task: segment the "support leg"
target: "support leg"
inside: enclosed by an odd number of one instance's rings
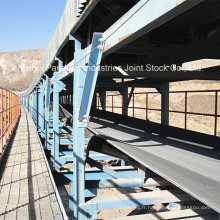
[[[73,110],[73,137],[74,173],[73,178],[74,200],[74,217],[77,219],[87,219],[95,216],[97,211],[96,207],[88,207],[85,203],[85,151],[84,142],[85,144],[84,132],[90,111],[97,78],[98,74],[98,67],[101,61],[102,51],[96,46],[100,43],[99,40],[103,35],[99,33],[95,33],[93,37],[92,43],[92,47],[88,65],[87,73],[82,67],[86,59],[81,59],[79,58],[84,56],[84,51],[78,48],[77,54],[78,56],[74,58],[76,64],[74,73]],[[81,63],[76,63],[79,59]],[[86,75],[81,74],[86,72]]]
[[[49,138],[49,111],[50,95],[50,80],[48,76],[46,76],[46,80],[45,82],[46,86],[45,97],[45,148],[48,149],[49,147],[49,142],[48,144]]]
[[[106,91],[103,91],[99,93],[100,100],[102,109],[103,110],[105,111],[106,109]]]
[[[53,77],[54,78],[53,83],[53,145],[51,149],[51,157],[53,164],[53,169],[55,169],[59,170],[60,166],[60,165],[57,160],[55,159],[59,157],[60,136],[59,119],[59,92],[63,90],[65,88],[65,84],[58,80],[58,72],[54,72]],[[62,69],[62,61],[60,60],[58,60],[59,70],[60,72]]]
[[[157,89],[161,94],[161,124],[169,125],[169,83],[166,83],[162,85],[161,88],[157,88]]]

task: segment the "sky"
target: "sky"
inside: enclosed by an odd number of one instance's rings
[[[0,52],[7,52],[16,51],[30,49],[42,49],[46,47],[50,39],[58,24],[65,6],[66,0],[0,0]]]

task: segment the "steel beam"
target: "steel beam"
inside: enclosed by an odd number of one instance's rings
[[[45,87],[45,80],[43,80],[43,81],[40,85],[39,103],[39,127],[40,127],[39,129],[41,137],[45,137],[44,121],[45,109],[44,103]]]
[[[106,110],[106,91],[101,91],[100,93],[99,91],[99,96],[102,109],[105,110]]]
[[[163,84],[160,88],[157,88],[158,91],[161,95],[161,124],[168,125],[169,125],[169,83],[165,83],[167,84]]]
[[[71,188],[70,195],[70,204],[69,202],[70,208],[74,209],[74,215],[77,219],[78,214],[78,210],[77,203],[80,201],[84,201],[84,186],[84,182],[80,182],[83,180],[84,172],[85,171],[81,169],[82,173],[82,175],[78,168],[84,166],[84,164],[80,164],[85,160],[83,155],[82,150],[84,154],[84,144],[83,144],[81,139],[83,138],[84,132],[84,128],[80,127],[78,121],[78,117],[79,111],[82,95],[82,91],[85,80],[85,75],[86,71],[85,66],[85,61],[83,58],[85,55],[85,51],[81,49],[81,44],[78,40],[74,38],[75,42],[75,48],[74,59],[75,65],[79,66],[75,66],[73,78],[73,133],[72,131],[73,137],[73,170],[74,170]],[[79,188],[83,188],[83,192],[79,192],[83,195],[78,195],[79,191],[78,193]],[[82,186],[78,185],[82,183],[83,184]],[[79,157],[82,155],[82,158]],[[80,152],[78,151],[81,150]]]
[[[79,121],[86,120],[88,118],[91,107],[94,92],[99,70],[99,65],[101,61],[103,46],[98,44],[100,44],[99,38],[100,40],[103,36],[104,35],[101,33],[94,33],[91,48],[88,65],[88,70],[86,76],[84,88],[87,88],[83,90],[82,101],[80,104]]]
[[[116,208],[131,207],[135,207],[145,205],[151,205],[156,204],[173,202],[188,201],[193,200],[193,197],[190,196],[179,190],[172,190],[168,191],[166,190],[162,190],[164,191],[137,193],[125,194],[113,196],[103,196],[92,199],[86,204],[88,205],[97,204],[97,209],[99,210]]]
[[[39,92],[40,88],[39,90],[39,84],[36,88],[36,122],[38,132],[39,130],[39,96],[40,90]]]
[[[53,169],[59,169],[60,167],[60,165],[56,160],[59,156],[60,137],[60,131],[59,124],[60,126],[59,119],[59,93],[65,88],[65,84],[57,79],[59,72],[54,72],[53,77],[53,118],[53,145],[51,148],[51,157],[53,164]],[[58,59],[58,71],[61,71],[62,69],[62,61]]]
[[[204,1],[205,0],[199,0],[195,1],[189,0],[168,0],[164,1],[158,0],[141,0],[133,7],[123,16],[117,21],[108,29],[104,33],[104,39],[106,39],[103,54],[105,56],[117,50],[127,44],[133,41],[154,29],[165,23],[188,10]]]
[[[46,74],[46,79],[45,84],[46,88],[45,95],[45,148],[48,149],[49,147],[49,142],[48,144],[49,138],[49,112],[50,96],[50,88],[51,88],[50,84],[50,80],[48,76]]]
[[[74,217],[77,219],[81,219],[85,218],[87,211],[81,209],[79,205],[85,203],[85,162],[84,131],[90,111],[94,92],[97,78],[98,74],[98,68],[101,61],[102,51],[103,48],[97,46],[100,44],[99,40],[104,35],[100,33],[94,33],[92,41],[92,45],[89,57],[89,62],[86,70],[85,67],[85,59],[81,59],[85,56],[85,50],[78,49],[77,47],[74,55],[74,59],[75,65],[73,81],[73,123],[73,150],[74,162],[73,160],[74,167],[73,184],[73,188],[71,192],[73,195],[72,203],[69,205],[74,207]],[[94,210],[90,210],[91,212]]]

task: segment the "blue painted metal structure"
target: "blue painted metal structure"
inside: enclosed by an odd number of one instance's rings
[[[88,122],[89,114],[91,107],[100,64],[103,50],[103,43],[100,48],[100,40],[104,35],[101,33],[94,33],[91,50],[89,57],[89,62],[87,67],[84,58],[86,54],[85,49],[81,49],[81,44],[76,38],[70,37],[75,43],[75,51],[74,55],[75,65],[73,76],[73,98],[74,102],[73,109],[73,123],[72,140],[60,138],[61,134],[65,133],[63,129],[63,124],[60,120],[59,115],[59,93],[67,87],[63,82],[57,79],[59,72],[62,71],[62,61],[58,59],[58,71],[53,74],[51,81],[48,76],[41,82],[33,93],[32,111],[31,112],[38,129],[40,136],[45,139],[45,149],[50,150],[52,165],[52,169],[59,172],[61,167],[67,162],[73,162],[73,173],[64,174],[72,183],[72,187],[70,193],[70,206],[73,210],[75,219],[88,219],[86,218],[96,219],[98,210],[96,203],[88,204],[85,199],[97,196],[97,188],[109,187],[109,184],[116,179],[115,184],[119,187],[131,187],[144,185],[145,171],[139,169],[137,170],[133,168],[127,169],[116,170],[105,167],[96,161],[114,159],[116,158],[110,156],[97,154],[98,153],[90,151],[90,162],[92,166],[100,168],[98,170],[86,172],[85,167],[87,145],[88,141],[85,137],[84,131]],[[63,145],[73,145],[73,151],[63,151],[59,148]],[[95,181],[94,184],[90,183],[89,188],[86,188],[85,181]],[[52,113],[49,106],[52,97],[53,105]],[[97,186],[96,181],[101,181]],[[53,138],[49,138],[52,132]],[[53,91],[51,98],[51,91]],[[26,99],[24,103],[26,106]],[[126,180],[128,177],[130,180]]]
[[[95,91],[99,72],[99,67],[103,59],[107,56],[148,33],[153,29],[158,27],[206,0],[199,0],[195,1],[187,0],[169,0],[165,1],[157,0],[140,0],[109,28],[101,33],[96,32],[92,35],[87,37],[92,39],[90,44],[85,45],[76,32],[80,25],[84,21],[78,21],[77,25],[70,30],[66,28],[64,32],[72,35],[67,35],[61,45],[55,45],[59,50],[51,62],[51,54],[47,51],[49,54],[43,63],[44,71],[37,74],[31,87],[25,92],[21,98],[21,102],[31,113],[37,128],[40,136],[44,139],[45,149],[50,151],[52,166],[53,171],[60,172],[62,167],[67,163],[73,162],[73,172],[64,173],[63,175],[72,182],[71,189],[69,196],[70,200],[69,204],[73,211],[73,215],[75,219],[97,219],[97,211],[101,209],[147,205],[159,203],[179,202],[180,199],[167,193],[148,199],[147,194],[135,195],[133,199],[123,197],[123,200],[104,198],[101,199],[97,198],[97,188],[118,187],[138,187],[143,186],[146,176],[149,176],[149,171],[138,163],[136,168],[125,166],[125,162],[121,160],[121,165],[120,169],[110,168],[105,166],[98,161],[102,160],[121,159],[107,155],[97,155],[97,152],[89,152],[88,145],[90,137],[86,137],[85,132],[89,118],[92,103],[96,104],[96,93],[99,93],[102,98],[101,103],[104,110],[106,100],[105,96],[107,89],[103,89],[99,92]],[[73,120],[72,127],[66,124],[62,119],[60,115],[60,110],[61,98],[69,105],[72,103]],[[73,58],[71,62],[63,64],[65,59],[59,54],[67,43],[74,44],[72,52]],[[123,114],[126,115],[129,101],[127,86],[123,86],[120,91],[123,95]],[[167,108],[163,108],[166,109],[162,113],[162,122],[169,123],[167,117]],[[99,2],[95,1],[88,6],[90,12]],[[158,86],[151,85],[151,87],[161,88],[165,85],[160,82]],[[92,166],[91,171],[85,168],[86,162]],[[56,70],[48,69],[49,64],[56,66]],[[162,103],[167,106],[165,94]],[[150,12],[153,7],[153,13],[146,13],[146,11]],[[85,19],[88,14],[81,15]],[[73,150],[66,150],[67,146]],[[61,26],[55,34],[59,33]],[[155,5],[160,5],[160,7],[155,8]],[[70,80],[65,80],[71,75]],[[69,93],[65,94],[65,88]],[[60,24],[63,25],[65,18]],[[135,86],[132,86],[132,93]],[[74,100],[69,100],[71,96]],[[66,135],[71,135],[71,138]]]

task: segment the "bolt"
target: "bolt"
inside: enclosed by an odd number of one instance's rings
[[[104,39],[102,38],[101,37],[98,41],[102,43],[103,41],[104,43]]]
[[[97,48],[100,50],[103,50],[103,46],[101,45],[100,44]]]

